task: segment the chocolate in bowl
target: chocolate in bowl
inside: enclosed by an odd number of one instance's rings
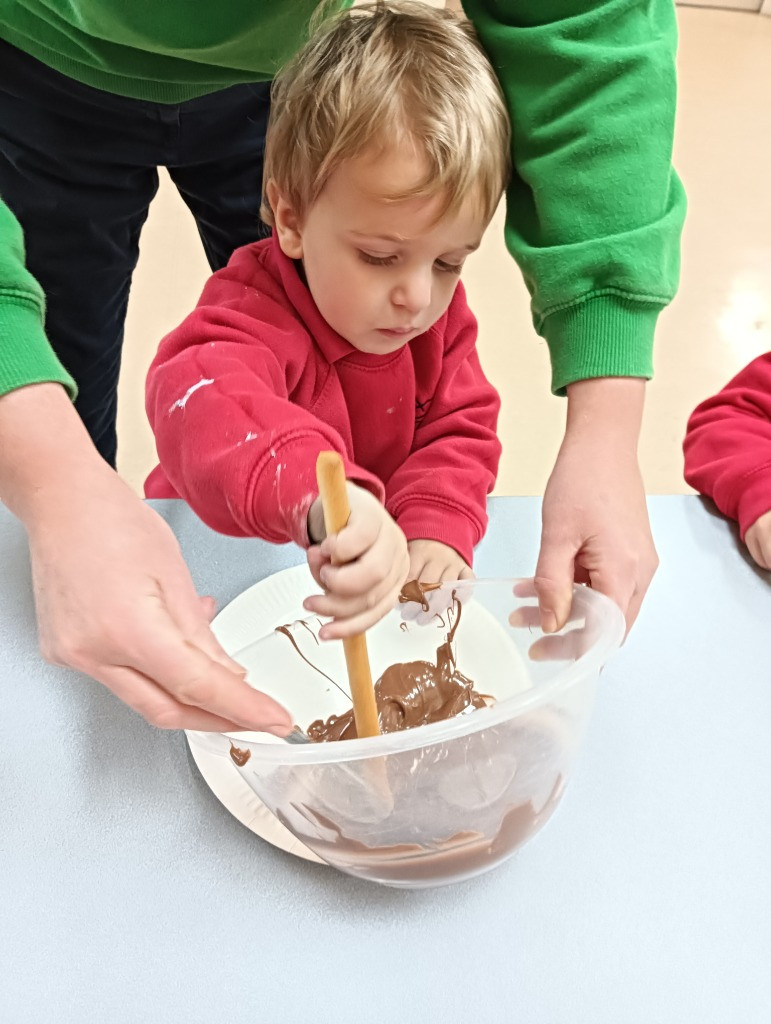
[[[363,790],[353,817],[348,813],[349,800],[337,801],[334,794],[350,790],[350,765],[344,769],[348,777],[343,785],[334,777],[338,766],[322,765],[313,779],[311,792],[330,794],[322,803],[316,795],[306,801],[304,790],[293,792],[289,810],[279,813],[280,821],[320,856],[353,873],[403,883],[470,876],[506,858],[550,816],[562,793],[563,775],[536,782],[533,776],[539,763],[553,763],[559,736],[542,718],[511,728],[500,726],[476,732],[455,743],[432,745],[370,765],[360,782]],[[454,644],[462,620],[462,606],[455,592],[445,613],[447,633],[433,661],[396,662],[387,668],[374,686],[382,734],[416,728],[483,709],[494,701],[476,692],[473,682],[459,671]],[[357,738],[353,708],[344,713],[311,723],[306,731],[313,742],[346,742]],[[424,822],[415,827],[414,807],[429,804],[433,833],[427,840]],[[424,588],[415,581],[404,590],[399,601],[424,601]],[[477,827],[457,830],[459,809],[473,815]],[[285,625],[278,630],[292,638]]]
[[[448,632],[433,661],[397,662],[387,667],[374,686],[381,735],[442,721],[488,706],[493,699],[476,692],[473,681],[458,671],[453,642],[461,621],[462,607],[454,593],[451,605],[446,611]],[[353,708],[341,714],[331,715],[327,720],[317,719],[307,727],[306,733],[314,743],[357,739],[358,735]],[[409,593],[422,586],[413,580],[414,586],[409,584],[403,589],[400,602],[407,602]],[[287,626],[280,626],[278,631],[289,635]],[[422,596],[422,590],[416,592]]]
[[[462,620],[455,635],[456,668],[482,693],[496,697],[496,703],[444,721],[364,739],[291,745],[261,734],[188,734],[191,741],[221,755],[294,835],[329,864],[346,873],[397,887],[427,887],[461,880],[500,864],[544,826],[561,799],[589,718],[600,669],[624,633],[623,615],[607,598],[576,586],[569,626],[546,638],[533,622],[534,598],[520,597],[512,589],[525,581],[457,581],[444,591],[449,605],[454,591],[463,604]],[[345,668],[336,664],[336,646],[318,644],[305,627],[293,631],[307,657],[318,658],[326,679],[300,659],[284,635],[253,640],[244,663],[252,684],[280,700],[306,725],[317,707],[342,715],[351,705],[337,683]],[[437,650],[446,639],[446,623],[410,621],[407,635],[398,608],[367,634],[373,667],[380,676],[393,662],[424,661],[438,665]],[[251,756],[239,767],[229,756],[230,743]],[[442,588],[431,594],[431,608],[441,607]]]
[[[513,727],[501,724],[445,744],[437,744],[380,759],[384,774],[377,778],[369,761],[352,781],[350,765],[319,765],[301,787],[293,785],[289,772],[284,780],[288,788],[284,809],[275,811],[281,822],[324,860],[349,873],[383,882],[404,885],[436,884],[468,878],[504,861],[548,820],[561,798],[565,777],[556,766],[569,754],[559,720],[538,711]],[[355,801],[349,800],[353,784],[358,792]],[[415,816],[415,807],[423,807],[423,814]]]

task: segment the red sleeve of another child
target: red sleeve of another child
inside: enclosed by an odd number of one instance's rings
[[[701,403],[690,417],[684,444],[686,481],[700,492],[710,497],[724,514],[738,521],[743,539],[748,528],[763,514],[771,509],[771,352],[755,360],[728,383],[720,392]]]

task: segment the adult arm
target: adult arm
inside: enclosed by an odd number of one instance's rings
[[[222,651],[208,627],[213,603],[197,596],[172,533],[160,517],[138,499],[96,452],[63,388],[54,382],[18,388],[0,397],[0,499],[22,520],[28,534],[41,648],[48,660],[81,670],[101,682],[153,724],[163,727],[219,730],[268,728],[284,735],[292,723],[285,710],[247,685],[238,667]]]
[[[41,288],[25,268],[21,227],[6,206],[0,202],[0,499],[21,519],[28,533],[41,651],[51,661],[81,670],[99,680],[153,724],[171,728],[221,729],[270,727],[285,733],[292,722],[283,708],[245,684],[241,670],[222,651],[209,628],[213,602],[198,598],[171,531],[159,516],[142,503],[98,455],[70,402],[76,386],[51,349],[44,330],[44,298]]]
[[[45,335],[44,324],[45,303],[42,289],[26,268],[22,230],[18,222],[6,205],[0,201],[0,396],[25,385],[43,382],[57,382],[65,387],[72,397],[75,393],[75,383],[56,357]]]
[[[506,239],[530,289],[534,325],[550,346],[553,391],[568,395],[567,431],[544,500],[542,546],[535,577],[544,627],[553,628],[566,621],[572,578],[586,579],[618,601],[632,624],[656,565],[636,455],[645,379],[652,375],[652,341],[658,313],[674,294],[679,274],[679,238],[685,207],[684,192],[671,166],[675,97],[676,26],[673,0],[530,0],[463,0],[497,72],[512,116],[514,173],[507,197]]]

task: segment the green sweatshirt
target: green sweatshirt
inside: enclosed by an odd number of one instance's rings
[[[603,376],[651,377],[653,336],[658,313],[675,293],[679,271],[679,239],[685,208],[684,192],[671,166],[675,95],[676,27],[673,0],[463,0],[498,74],[512,115],[515,174],[508,192],[506,240],[531,292],[534,325],[550,347],[555,393],[574,380]],[[0,37],[61,72],[85,84],[120,95],[173,104],[237,83],[266,79],[303,41],[315,0],[61,0],[0,0]],[[74,388],[45,341],[41,291],[25,269],[19,225],[0,202],[0,394],[34,381],[55,380]]]

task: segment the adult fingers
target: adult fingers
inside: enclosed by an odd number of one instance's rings
[[[645,589],[635,589],[629,601],[625,612],[626,626],[625,639],[635,622],[639,614],[643,599],[647,590],[647,586]]]
[[[203,710],[180,703],[159,687],[150,679],[133,669],[120,666],[114,666],[102,671],[100,681],[123,702],[137,712],[152,725],[165,729],[188,729],[217,732],[236,731],[243,728],[239,723]],[[283,729],[277,734],[284,735]]]
[[[607,552],[602,560],[598,560],[598,568],[589,571],[591,587],[611,599],[620,607],[626,619],[628,632],[638,615],[640,607],[658,566],[658,557],[651,541],[648,548],[642,549],[639,553],[635,550],[624,550],[623,546],[619,546],[617,550]]]
[[[186,566],[180,556],[178,562],[167,566],[157,583],[159,589],[157,597],[165,612],[166,626],[176,627],[178,638],[196,646],[212,660],[224,668],[240,675],[244,675],[242,667],[227,654],[211,631],[210,623],[217,606],[211,597],[200,598],[196,591]]]
[[[531,645],[528,651],[529,658],[535,662],[561,660],[575,661],[591,648],[592,640],[591,631],[579,628],[554,635],[542,636]]]
[[[572,545],[551,540],[544,534],[537,564],[533,585],[538,600],[542,630],[547,634],[560,630],[567,620],[572,602],[572,591],[576,550]]]
[[[533,577],[518,581],[513,588],[513,593],[515,596],[524,598],[537,596]]]
[[[207,653],[213,639],[206,635],[206,631],[199,629],[189,641],[183,638],[163,607],[155,617],[152,629],[145,629],[141,649],[137,650],[133,664],[125,667],[132,668],[155,683],[174,700],[191,708],[198,708],[234,723],[245,729],[290,730],[293,720],[283,707],[245,682],[240,667],[235,671]]]
[[[509,615],[509,624],[516,628],[525,628],[532,629],[539,628],[541,619],[540,610],[537,606],[525,606],[523,605],[513,610]],[[571,605],[571,611],[568,615],[565,624],[566,625],[583,617],[583,612],[573,612]]]

